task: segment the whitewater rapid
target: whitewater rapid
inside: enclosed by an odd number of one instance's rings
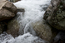
[[[23,15],[22,12],[20,12],[16,13],[21,15],[20,16],[19,18],[20,18],[19,22],[20,24],[20,28],[19,33],[22,34],[24,33],[20,31],[24,31],[23,28],[25,28],[30,24],[33,22],[39,21],[43,20],[43,16],[45,12],[45,8],[47,8],[50,3],[51,0],[24,0],[20,1],[13,4],[19,9],[24,9],[25,11]],[[23,25],[22,26],[22,24],[23,24]]]
[[[45,8],[48,7],[49,4],[49,5],[51,0],[22,0],[15,3],[13,3],[18,9],[24,9],[26,11],[23,13],[23,12],[18,12],[17,15],[20,15],[18,19],[20,24],[20,29],[19,32],[20,34],[23,34],[18,36],[18,37],[13,38],[13,36],[10,35],[11,35],[6,33],[6,34],[2,34],[0,35],[0,43],[46,43],[47,42],[39,38],[40,38],[31,34],[30,34],[30,32],[26,32],[25,30],[26,30],[26,27],[32,23],[32,22],[40,21],[43,20],[43,16],[45,12]],[[34,32],[35,33],[33,29],[32,32]],[[23,31],[22,31],[23,30]],[[24,31],[25,31],[25,32]],[[25,33],[25,34],[24,33]]]

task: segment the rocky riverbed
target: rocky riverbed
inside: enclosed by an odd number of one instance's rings
[[[65,43],[64,39],[65,41],[65,18],[64,20],[65,16],[65,0],[0,0],[0,43]]]

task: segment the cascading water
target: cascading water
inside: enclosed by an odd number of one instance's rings
[[[37,36],[34,36],[35,35],[35,31],[32,29],[32,26],[30,25],[33,22],[34,23],[34,22],[40,21],[41,22],[41,20],[43,20],[43,14],[44,14],[45,10],[43,9],[46,8],[50,3],[51,0],[22,0],[13,4],[19,9],[22,9],[23,8],[26,11],[23,13],[22,12],[19,12],[17,14],[20,14],[19,18],[18,18],[19,20],[18,20],[20,24],[20,29],[19,32],[20,34],[23,34],[23,35],[19,35],[19,36],[14,38],[11,35],[8,34],[5,35],[5,34],[2,34],[0,35],[0,43],[46,43],[47,42],[39,38]],[[30,28],[32,30],[28,31],[29,27],[31,26],[31,28]],[[24,30],[22,31],[22,30]],[[30,34],[30,33],[32,33]],[[23,33],[22,33],[23,32]],[[32,35],[33,34],[33,35]]]
[[[20,14],[22,13],[20,12],[17,13],[21,15],[20,16],[21,20],[19,22],[21,27],[19,32],[20,34],[24,32],[20,32],[25,30],[22,29],[25,28],[30,24],[33,22],[35,22],[43,20],[43,15],[45,11],[44,12],[44,8],[48,6],[50,4],[50,0],[23,0],[15,3],[13,4],[19,9],[23,9],[21,8],[25,9],[25,10],[24,14]],[[22,26],[22,24],[23,24],[23,25]]]

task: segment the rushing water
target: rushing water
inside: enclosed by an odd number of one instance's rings
[[[35,31],[32,29],[32,26],[31,26],[31,32],[33,33],[31,35],[29,31],[26,31],[28,26],[33,22],[37,22],[37,21],[40,21],[41,22],[41,20],[43,20],[43,15],[47,7],[50,3],[51,0],[22,0],[22,1],[17,2],[13,4],[19,9],[22,9],[23,8],[25,11],[24,13],[20,12],[17,13],[19,15],[20,14],[20,16],[19,16],[18,20],[19,19],[19,23],[20,23],[20,29],[19,32],[20,34],[23,34],[23,35],[19,35],[19,36],[14,38],[11,35],[8,34],[2,34],[0,35],[0,43],[46,43],[47,42],[39,38],[40,37],[34,36],[35,35]],[[23,33],[22,32],[23,32]],[[33,35],[32,35],[33,34]]]
[[[26,31],[22,29],[25,28],[33,22],[35,22],[43,20],[43,15],[45,11],[45,7],[46,9],[47,7],[50,3],[50,0],[24,0],[20,1],[13,4],[19,9],[23,9],[21,8],[25,9],[25,11],[23,15],[21,12],[18,12],[19,15],[20,13],[20,20],[19,21],[20,25],[20,29],[19,33],[22,34],[20,33],[24,34],[23,33],[22,31]],[[22,26],[22,24],[23,24],[23,25]]]

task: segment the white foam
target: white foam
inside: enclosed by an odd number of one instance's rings
[[[21,17],[20,15],[21,20],[19,22],[21,26],[19,33],[24,33],[20,31],[22,31],[23,30],[24,32],[23,28],[25,28],[27,25],[28,24],[31,22],[35,22],[38,21],[43,20],[43,16],[45,11],[44,10],[43,8],[47,6],[44,5],[49,5],[50,1],[51,0],[23,0],[19,1],[13,4],[19,9],[22,9],[22,7],[25,11],[23,15],[24,15],[24,18],[20,12]]]
[[[36,43],[40,42],[41,43],[45,43],[45,41],[41,40],[37,37],[30,34],[31,33],[27,33],[23,35],[19,35],[18,37],[14,38],[10,35],[6,34],[7,35],[3,34],[3,36],[1,33],[0,38],[0,43]]]

